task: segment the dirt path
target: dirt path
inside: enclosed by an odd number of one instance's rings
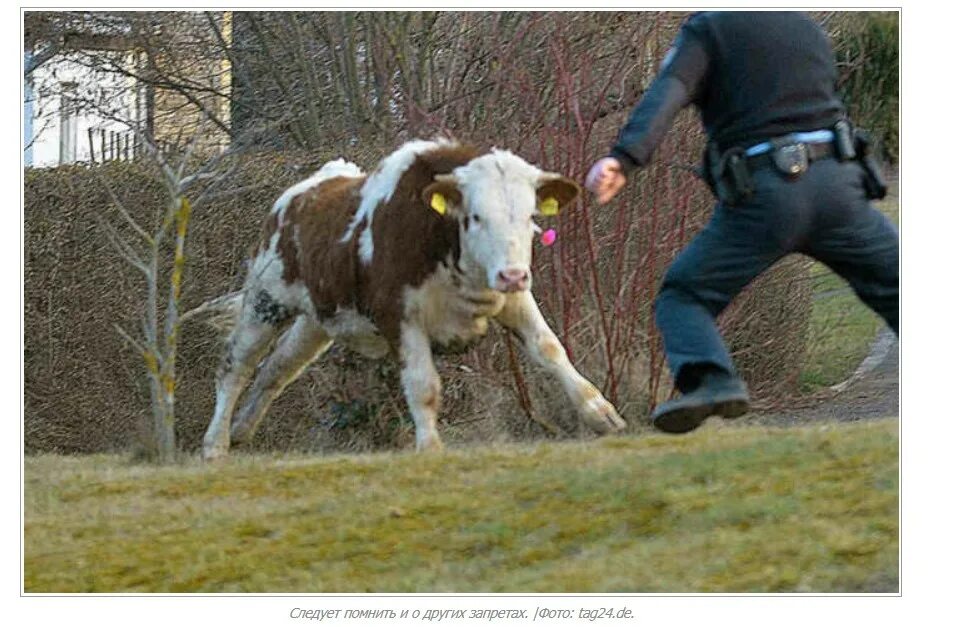
[[[899,342],[892,332],[884,326],[872,343],[869,353],[849,379],[808,399],[803,399],[799,407],[760,413],[748,418],[748,422],[783,425],[831,421],[843,422],[885,418],[899,415]],[[896,168],[887,173],[889,193],[879,208],[894,221],[899,223],[899,173]],[[846,293],[850,288],[846,286],[814,294],[814,299],[819,300]]]
[[[819,395],[800,408],[759,414],[747,420],[756,424],[785,425],[825,421],[834,422],[856,421],[899,416],[899,342],[892,332],[885,327],[878,335],[873,343],[869,354],[848,380]]]

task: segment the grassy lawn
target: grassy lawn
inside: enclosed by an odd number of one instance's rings
[[[801,389],[806,392],[813,392],[822,388],[839,383],[848,377],[867,354],[871,344],[884,322],[859,300],[844,280],[819,263],[815,263],[811,270],[814,298],[812,306],[806,361],[800,379]],[[899,204],[896,197],[889,197],[875,205],[895,223],[899,225]]]
[[[30,592],[386,592],[541,592],[896,591],[898,566],[898,422],[892,419],[868,423],[781,429],[708,425],[692,435],[609,438],[586,442],[455,450],[441,455],[385,454],[331,458],[238,456],[212,468],[193,460],[169,469],[132,464],[117,456],[66,457],[42,456],[25,459],[25,591]]]
[[[881,319],[858,300],[855,294],[849,289],[814,300],[810,322],[806,362],[800,377],[800,384],[803,391],[810,392],[839,383],[852,374],[858,365],[868,353],[870,346],[883,324]],[[847,283],[822,266],[823,272],[815,278],[815,292],[819,281],[829,290],[838,289]]]

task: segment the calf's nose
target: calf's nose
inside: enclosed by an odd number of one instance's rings
[[[498,279],[505,291],[518,291],[527,289],[529,278],[529,274],[528,270],[520,268],[509,268],[499,272]]]

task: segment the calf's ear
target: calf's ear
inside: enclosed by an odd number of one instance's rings
[[[536,193],[538,210],[542,215],[549,216],[557,215],[560,209],[564,208],[573,201],[581,193],[581,187],[574,181],[561,175],[553,173],[544,173],[540,176]]]
[[[443,216],[453,214],[461,207],[462,197],[456,180],[453,175],[436,175],[433,182],[422,191],[422,201],[433,210]]]

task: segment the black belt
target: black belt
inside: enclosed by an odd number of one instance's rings
[[[808,163],[827,158],[835,157],[837,155],[833,142],[818,142],[814,143],[805,143],[808,157]],[[753,170],[764,167],[774,167],[771,151],[746,158],[746,162],[749,168]]]

